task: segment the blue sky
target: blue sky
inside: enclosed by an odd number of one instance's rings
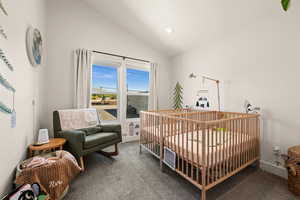
[[[98,88],[102,87],[110,89],[112,88],[116,89],[118,84],[117,77],[117,69],[112,67],[105,66],[101,66],[93,65],[92,81],[93,87],[94,88]],[[149,72],[133,69],[127,69],[127,82],[129,90],[148,91],[149,89]]]

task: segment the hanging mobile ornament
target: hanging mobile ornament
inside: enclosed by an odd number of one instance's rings
[[[16,118],[15,103],[15,93],[13,93],[13,107],[11,115],[11,128],[15,128],[16,126]]]

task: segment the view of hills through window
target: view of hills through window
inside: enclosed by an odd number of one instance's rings
[[[119,96],[118,98],[119,90],[118,69],[115,67],[105,66],[93,65],[92,72],[92,107],[95,107],[98,111],[101,120],[116,120],[118,117],[118,103]],[[138,70],[129,68],[126,70],[127,88],[127,116],[130,118],[139,118],[138,112],[142,109],[147,109],[148,97],[142,99],[133,97],[139,97],[139,93],[140,94],[144,95],[149,93],[149,71]],[[128,115],[128,111],[134,111],[134,114]]]

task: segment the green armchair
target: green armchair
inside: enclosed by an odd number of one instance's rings
[[[67,150],[71,152],[79,161],[82,168],[84,169],[83,156],[93,152],[97,152],[103,154],[107,156],[114,156],[118,155],[118,143],[122,143],[121,125],[101,125],[99,121],[98,116],[96,109],[75,109],[73,110],[59,110],[53,112],[53,119],[54,137],[63,138],[67,140],[66,146]],[[115,151],[110,153],[102,151],[102,149],[113,145],[115,146]]]

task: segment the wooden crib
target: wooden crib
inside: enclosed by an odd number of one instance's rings
[[[196,111],[185,109],[176,111],[172,110],[141,112],[140,143],[140,149],[145,149],[160,159],[161,170],[162,169],[165,156],[163,152],[167,150],[175,155],[173,169],[178,173],[200,189],[202,190],[201,200],[206,200],[206,191],[230,177],[249,165],[260,159],[260,123],[258,114],[249,114],[228,112],[210,111]]]

